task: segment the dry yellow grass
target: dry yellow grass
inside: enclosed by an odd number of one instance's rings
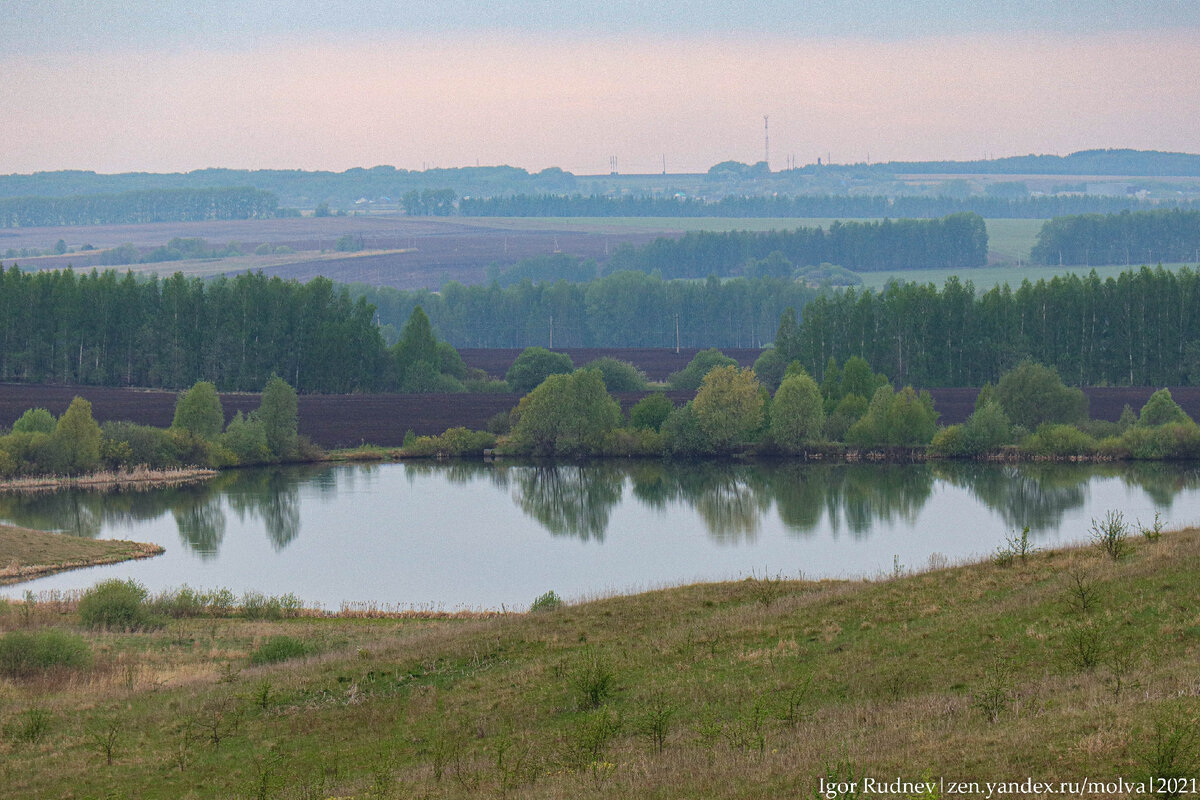
[[[145,633],[86,633],[97,659],[91,670],[26,682],[0,680],[0,780],[20,797],[324,797],[723,798],[812,797],[821,777],[977,781],[1133,779],[1163,766],[1154,749],[1173,731],[1200,732],[1200,529],[1135,543],[1130,557],[1114,563],[1094,547],[1042,552],[1007,566],[984,562],[872,582],[758,580],[689,586],[597,600],[542,613],[453,619],[304,617],[277,622],[188,618]],[[250,655],[273,636],[292,636],[313,654],[277,664],[250,667]],[[36,609],[29,625],[77,627],[70,604]],[[611,678],[596,708],[585,708],[579,691],[597,666]],[[102,760],[94,732],[110,722],[120,728],[112,765]],[[48,728],[37,743],[19,736],[34,710],[48,714]],[[1094,591],[1095,602],[1079,609],[1072,576]],[[1081,657],[1078,634],[1094,635],[1095,663]],[[0,629],[19,625],[21,614],[0,608]],[[652,732],[656,713],[661,721],[661,750]]]

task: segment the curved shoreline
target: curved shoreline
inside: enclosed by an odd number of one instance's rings
[[[40,577],[70,570],[153,557],[166,551],[160,545],[121,540],[104,540],[84,539],[57,533],[0,524],[0,585],[16,584]]]

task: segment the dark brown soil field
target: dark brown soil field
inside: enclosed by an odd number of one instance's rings
[[[366,443],[387,446],[398,446],[409,429],[419,435],[439,433],[457,425],[481,430],[495,414],[509,411],[521,399],[515,394],[368,394],[360,395],[302,395],[299,399],[300,432],[324,447],[348,447]],[[77,394],[91,401],[97,421],[125,420],[167,428],[172,422],[176,393],[167,391],[78,386],[0,384],[0,426],[10,426],[27,408],[42,407],[59,416]],[[1137,412],[1155,389],[1151,387],[1086,387],[1092,418],[1116,421],[1127,403]],[[936,388],[930,390],[942,424],[961,422],[971,413],[977,388]],[[1193,419],[1200,419],[1200,387],[1172,387],[1173,397]],[[258,407],[259,397],[254,394],[221,394],[227,419],[240,410],[246,413]],[[616,396],[626,412],[643,394],[635,393]],[[690,398],[688,393],[671,392],[667,394],[678,406]],[[619,356],[627,351],[602,351]]]
[[[266,274],[306,281],[321,275],[337,282],[358,282],[404,289],[437,288],[450,279],[466,284],[483,283],[486,268],[493,263],[507,266],[529,257],[560,252],[604,261],[621,243],[642,244],[659,236],[657,232],[596,232],[577,230],[539,229],[535,226],[505,227],[478,220],[460,221],[393,215],[358,216],[261,220],[247,220],[16,229],[2,232],[0,254],[10,249],[50,250],[61,237],[74,250],[87,243],[101,250],[128,242],[146,250],[165,244],[172,238],[202,238],[215,247],[237,242],[248,255],[260,244],[285,245],[297,252],[287,256],[247,256],[214,260],[165,262],[115,267],[168,275],[177,271],[205,276],[261,270]],[[15,259],[24,269],[100,268],[100,254],[87,251],[65,255]],[[348,254],[343,258],[332,258],[339,237],[356,236],[367,250],[405,251],[379,254]]]

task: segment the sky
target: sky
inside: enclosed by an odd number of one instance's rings
[[[836,162],[981,158],[1121,147],[1200,153],[1200,3],[1193,0],[1010,0],[998,4],[951,0],[855,0],[797,3],[792,0],[574,0],[277,0],[2,0],[0,110],[7,142],[0,150],[0,174],[66,169],[171,172],[213,167],[341,170],[386,164],[409,169],[507,164],[535,171],[552,165],[580,174],[607,173],[612,156],[622,172],[698,172],[726,159],[753,163],[768,156],[773,170],[829,158]]]

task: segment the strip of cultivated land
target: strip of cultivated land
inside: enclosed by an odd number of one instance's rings
[[[1200,591],[1200,530],[1190,529],[1153,541],[1136,536],[1118,561],[1094,546],[1049,552],[1023,551],[1017,538],[1005,557],[948,569],[935,556],[926,571],[853,582],[762,579],[681,587],[518,614],[453,619],[296,617],[292,619],[180,618],[141,632],[84,630],[71,602],[0,606],[0,627],[26,633],[53,629],[83,639],[92,662],[0,680],[3,780],[12,797],[284,797],[755,798],[812,797],[822,775],[847,780],[1048,781],[1138,779],[1194,767],[1198,753],[1197,654],[1200,650],[1195,601]]]

